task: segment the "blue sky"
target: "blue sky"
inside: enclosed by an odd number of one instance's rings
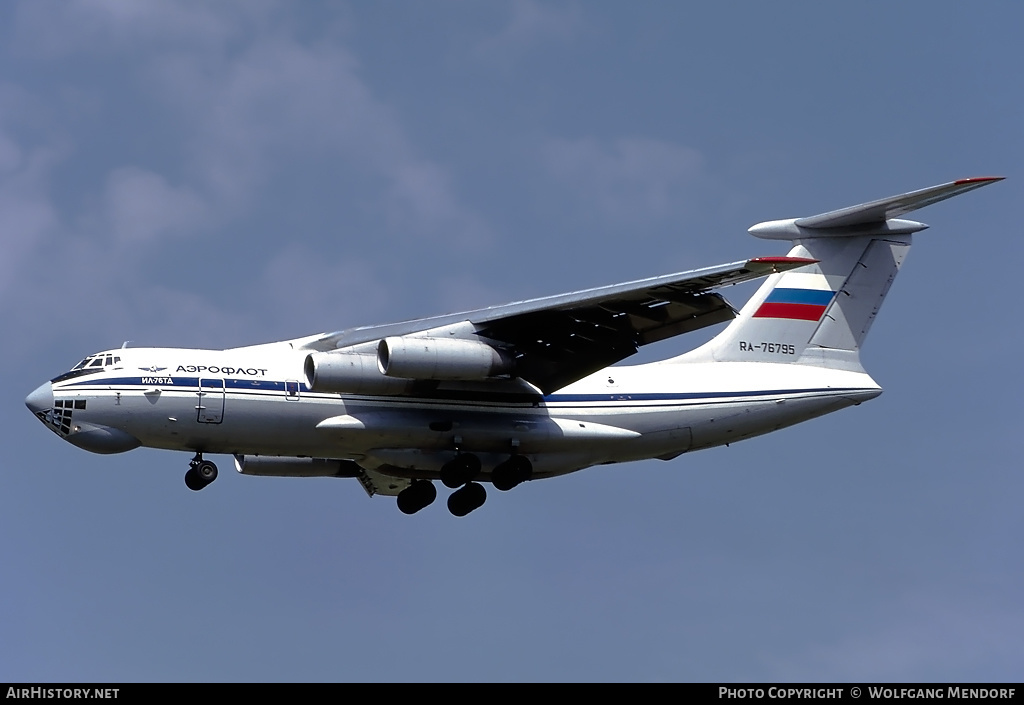
[[[1019,285],[1012,265],[1024,256],[1014,204],[1022,201],[1021,7],[1016,3],[683,3],[401,2],[347,3],[33,2],[0,5],[0,319],[5,335],[0,434],[8,451],[0,500],[0,681],[244,680],[1019,680],[1024,664],[1024,620],[1020,460]],[[199,495],[183,487],[187,455],[148,450],[98,457],[58,441],[22,406],[25,394],[92,352],[122,344],[220,348],[447,312],[785,251],[744,232],[757,221],[807,215],[955,179],[992,174],[1009,180],[919,213],[933,228],[919,236],[863,351],[866,366],[888,392],[869,404],[758,439],[675,459],[601,468],[516,488],[463,520],[437,506],[410,518],[349,480],[223,477]],[[642,359],[674,355],[702,341],[699,334],[654,346]],[[726,291],[736,305],[751,291]]]

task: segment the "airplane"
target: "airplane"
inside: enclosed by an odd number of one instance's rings
[[[682,454],[758,436],[873,399],[883,391],[861,366],[859,349],[911,245],[912,234],[929,226],[900,216],[934,203],[1000,181],[1002,177],[967,178],[814,216],[758,223],[748,231],[760,239],[793,241],[788,255],[758,257],[711,267],[447,315],[320,334],[292,340],[221,350],[122,347],[93,354],[30,393],[25,404],[48,428],[73,445],[98,454],[119,453],[142,447],[194,452],[184,479],[188,489],[199,491],[217,479],[218,469],[204,454],[231,454],[238,473],[257,476],[355,478],[369,495],[395,496],[401,512],[414,515],[437,499],[436,479],[452,491],[446,503],[453,516],[466,516],[486,502],[485,482],[505,492],[522,483],[571,473],[591,466],[651,459],[672,460]],[[727,321],[728,325],[708,342],[684,354],[648,364],[613,366],[649,344]],[[767,277],[738,312],[718,290],[725,286]]]

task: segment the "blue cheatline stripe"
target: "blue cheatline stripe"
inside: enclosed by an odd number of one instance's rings
[[[857,391],[857,388],[844,389],[830,388],[814,388],[810,389],[766,390],[719,392],[681,393],[645,393],[595,394],[554,394],[545,396],[544,401],[549,403],[576,402],[665,401],[751,397],[770,395],[774,396],[781,395],[804,393]]]
[[[783,395],[829,392],[836,393],[862,391],[862,388],[805,388],[801,389],[780,389],[686,393],[682,392],[650,393],[550,394],[543,397],[543,403],[611,403],[656,401],[667,402]],[[148,388],[158,385],[168,390],[178,387],[185,389],[198,389],[199,378],[174,377],[174,384],[163,384],[143,381],[142,377],[122,377],[78,382],[64,385],[55,390],[95,387],[105,390],[110,387],[133,387]],[[227,378],[225,382],[228,389],[246,389],[267,392],[284,392],[286,383],[282,381],[237,379]],[[345,397],[370,397],[388,402],[414,403],[432,401],[432,397],[353,395],[341,395]],[[498,403],[505,401],[500,395],[481,394],[481,399],[452,400],[457,401],[491,401]],[[303,392],[310,392],[305,384],[299,383]]]
[[[835,293],[828,290],[801,289],[795,288],[784,288],[776,287],[765,300],[764,303],[784,303],[827,306],[831,301]]]
[[[65,385],[60,388],[69,388],[93,386],[130,386],[161,387],[171,390],[175,387],[190,388],[199,388],[200,377],[162,377],[155,375],[151,377],[125,377],[83,380]],[[286,382],[263,379],[242,379],[224,378],[223,384],[228,389],[250,389],[264,391],[284,391]],[[203,389],[221,390],[221,378],[203,377]],[[307,385],[300,383],[302,391],[308,391]],[[170,382],[158,381],[169,378]]]

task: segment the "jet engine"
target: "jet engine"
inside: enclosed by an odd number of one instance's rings
[[[412,384],[411,380],[386,377],[378,369],[377,356],[372,354],[334,352],[312,353],[307,356],[304,365],[304,370],[308,386],[312,391],[364,395],[400,395],[409,391]]]
[[[387,337],[378,343],[377,362],[379,371],[390,378],[400,378],[427,380],[476,381],[511,373],[514,362],[508,353],[478,341],[425,337]]]

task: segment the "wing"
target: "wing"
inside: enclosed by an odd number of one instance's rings
[[[549,393],[636,353],[640,346],[733,319],[737,313],[721,294],[711,292],[716,288],[762,277],[770,273],[811,264],[812,260],[793,258],[760,258],[717,267],[627,283],[527,302],[526,311],[506,312],[504,307],[470,320],[480,326],[479,335],[510,345],[516,352],[516,374]]]
[[[318,351],[373,351],[380,340],[399,336],[430,337],[432,331],[443,329],[446,336],[486,343],[514,362],[512,375],[529,382],[547,394],[635,353],[640,346],[732,319],[737,313],[715,289],[810,264],[816,260],[788,257],[763,257],[728,264],[442,316],[380,326],[357,328],[295,341],[294,347]]]

